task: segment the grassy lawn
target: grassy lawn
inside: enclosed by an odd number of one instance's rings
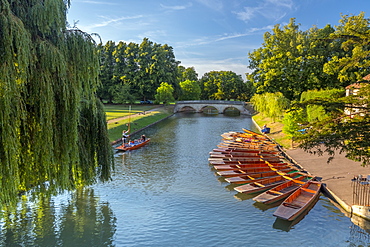
[[[287,149],[291,149],[291,139],[286,136],[282,131],[283,127],[283,123],[279,120],[274,121],[270,118],[266,117],[259,113],[259,114],[253,116],[253,118],[257,124],[261,127],[265,124],[269,127],[271,128],[271,133],[267,134],[270,138],[274,140],[282,146]]]
[[[132,105],[131,107],[131,111],[129,111],[130,106],[128,105],[114,104],[105,104],[104,107],[106,113],[106,117],[108,121],[109,120],[127,116],[133,114],[139,113],[144,111],[148,111],[160,106],[156,105]]]
[[[157,105],[133,105],[131,110],[131,114],[129,113],[127,105],[115,105],[115,107],[106,107],[106,116],[115,116],[110,119],[117,119],[117,121],[113,121],[110,123],[108,123],[108,134],[110,141],[114,141],[122,137],[122,131],[128,129],[128,124],[130,121],[130,134],[153,123],[169,116],[173,113],[173,106],[161,107]],[[137,113],[141,113],[145,111],[145,115],[143,114],[120,120],[117,118],[123,117]],[[158,109],[154,111],[146,112],[156,107],[158,107]],[[128,110],[124,110],[125,107]]]

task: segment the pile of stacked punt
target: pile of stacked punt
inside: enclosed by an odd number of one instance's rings
[[[266,204],[272,204],[280,201],[282,202],[274,213],[275,217],[291,221],[295,219],[314,203],[320,194],[321,183],[315,181],[315,177],[303,172],[292,164],[285,162],[277,145],[264,135],[253,132],[249,130],[243,129],[244,132],[230,132],[222,134],[223,140],[210,154],[209,163],[217,170],[216,174],[225,178],[226,181],[236,185],[235,190],[240,193],[244,193],[256,195],[253,199],[258,202]]]

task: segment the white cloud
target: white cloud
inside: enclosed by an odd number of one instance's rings
[[[141,15],[137,15],[135,16],[127,16],[116,18],[112,18],[101,16],[101,18],[106,19],[106,20],[99,23],[92,24],[86,27],[86,28],[90,30],[94,28],[100,27],[104,27],[115,23],[118,23],[125,20],[129,20],[142,18],[145,16]]]
[[[117,5],[119,4],[110,2],[102,1],[90,1],[86,0],[88,1],[83,1],[81,2],[91,4],[106,5]]]
[[[194,67],[197,73],[198,73],[198,77],[200,78],[206,73],[212,71],[230,71],[234,72],[238,75],[241,75],[244,80],[245,80],[245,73],[251,73],[252,71],[247,67],[247,63],[243,63],[240,61],[232,59],[217,60],[199,59],[182,59],[181,61],[181,65],[185,67]]]
[[[160,5],[162,8],[170,10],[183,10],[188,8],[192,6],[192,4],[190,1],[189,3],[185,5],[169,6],[168,6],[161,4]]]
[[[220,0],[195,0],[200,3],[201,3],[201,4],[206,6],[206,7],[216,11],[221,11],[223,8],[223,2]]]
[[[237,18],[243,21],[247,22],[250,20],[259,16],[262,16],[267,19],[271,19],[275,21],[277,21],[281,19],[285,16],[287,12],[293,9],[294,9],[294,5],[293,0],[262,0],[264,1],[260,1],[258,6],[254,7],[248,7],[250,6],[244,7],[244,11],[234,12],[235,15],[236,13]]]

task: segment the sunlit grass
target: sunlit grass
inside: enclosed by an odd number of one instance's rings
[[[285,135],[282,131],[284,125],[283,125],[282,121],[277,120],[273,121],[271,118],[265,117],[261,114],[258,114],[253,116],[254,121],[261,127],[266,124],[270,129],[271,127],[271,133],[267,135],[272,139],[274,140],[282,146],[287,149],[291,148],[291,139]]]
[[[133,114],[139,113],[141,112],[148,111],[157,107],[159,106],[157,105],[131,105],[131,111],[130,109],[130,105],[123,105],[115,104],[113,105],[104,105],[104,107],[106,114],[106,119],[109,120],[127,116]]]
[[[158,105],[154,106],[144,106],[145,108],[140,108],[143,107],[139,105],[138,108],[135,108],[136,112],[131,111],[131,115],[137,113],[143,113],[145,109],[145,114],[146,115],[142,114],[119,120],[119,118],[130,115],[127,109],[127,112],[123,111],[123,115],[116,115],[117,121],[109,121],[112,123],[108,123],[108,135],[110,141],[114,141],[121,138],[123,130],[128,130],[128,125],[130,122],[130,134],[145,127],[171,115],[172,115],[173,111],[173,107],[160,107]],[[107,115],[113,116],[112,112],[108,111],[109,110],[114,112],[121,111],[119,106],[116,105],[116,107],[106,107],[105,109]],[[159,107],[158,110],[152,111],[148,111],[154,108]]]

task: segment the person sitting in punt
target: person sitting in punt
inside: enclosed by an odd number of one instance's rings
[[[147,137],[143,134],[141,137],[141,141],[144,142],[145,142],[146,138]]]

